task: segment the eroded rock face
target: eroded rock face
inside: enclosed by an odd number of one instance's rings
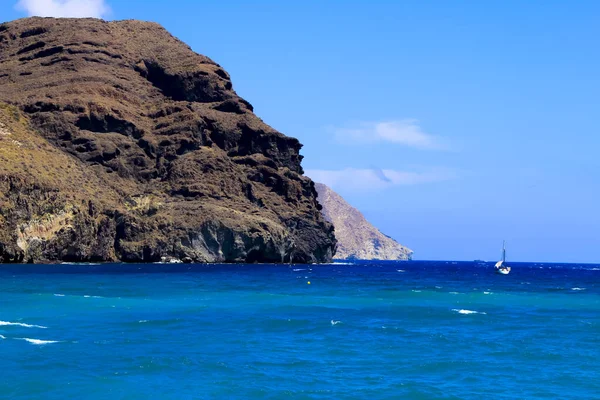
[[[367,221],[360,211],[350,205],[338,194],[324,184],[316,183],[315,187],[318,193],[318,200],[323,207],[322,212],[327,220],[334,224],[338,246],[335,259],[381,260],[412,260],[413,251],[399,243],[390,237],[385,235]]]
[[[252,106],[233,91],[229,75],[216,62],[196,53],[157,24],[135,21],[108,22],[92,19],[28,18],[0,25],[0,103],[0,169],[0,262],[82,261],[106,261],[153,262],[167,256],[199,262],[289,262],[325,262],[331,259],[336,244],[332,227],[321,215],[313,182],[303,175],[299,142],[271,128],[254,115]]]

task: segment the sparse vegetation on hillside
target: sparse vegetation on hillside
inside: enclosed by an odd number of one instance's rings
[[[272,129],[253,114],[251,105],[233,91],[229,75],[215,62],[192,51],[156,24],[137,21],[107,22],[89,19],[28,18],[4,24],[0,37],[0,216],[0,261],[159,261],[163,257],[202,262],[283,262],[315,262],[331,260],[335,242],[332,227],[319,213],[314,184],[302,174],[299,142]]]

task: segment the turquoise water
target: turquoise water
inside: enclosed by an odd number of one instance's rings
[[[261,399],[265,398],[330,399],[521,399],[568,399],[597,398],[600,394],[600,265],[514,264],[510,276],[495,275],[491,264],[416,261],[307,266],[229,265],[193,266],[184,265],[0,266],[0,399],[51,399],[79,398],[94,399]]]

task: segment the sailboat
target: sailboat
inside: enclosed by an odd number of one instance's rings
[[[505,241],[503,241],[502,258],[502,260],[497,262],[495,265],[496,272],[500,274],[506,275],[510,273],[511,269],[511,267],[506,264],[506,258]]]

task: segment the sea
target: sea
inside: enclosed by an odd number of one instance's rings
[[[190,265],[184,264],[0,265],[0,399],[591,399],[600,399],[600,265],[582,264],[512,263],[512,272],[505,276],[494,273],[493,263],[429,261],[400,262],[354,262],[319,265]]]

